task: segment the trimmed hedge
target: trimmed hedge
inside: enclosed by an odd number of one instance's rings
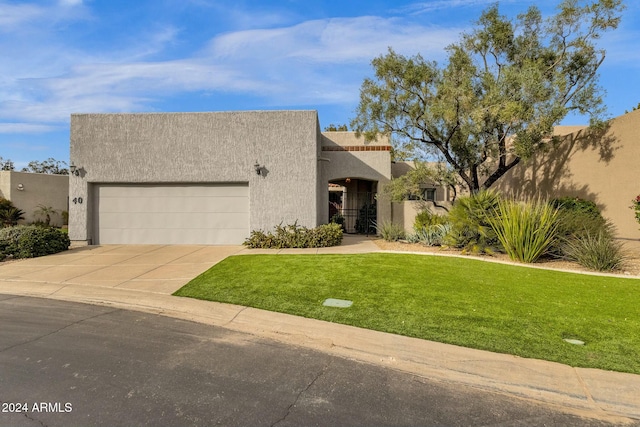
[[[12,256],[16,258],[30,258],[48,255],[64,251],[68,249],[70,245],[70,240],[67,234],[58,229],[50,227],[26,226],[21,225],[5,228],[0,230],[0,256],[3,258],[7,256]]]
[[[251,232],[250,237],[245,240],[244,245],[250,248],[276,249],[287,248],[312,248],[336,246],[341,244],[343,236],[342,225],[334,223],[326,224],[311,229],[295,224],[283,226],[281,225],[275,226],[274,232],[265,232],[261,230],[255,230]]]

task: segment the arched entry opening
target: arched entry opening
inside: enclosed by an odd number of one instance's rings
[[[377,181],[355,178],[344,178],[330,181],[328,190],[329,192],[329,221],[342,224],[344,232],[352,234],[376,234],[377,212],[377,202],[376,198],[377,188]]]

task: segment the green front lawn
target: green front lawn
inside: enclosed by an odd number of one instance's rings
[[[479,349],[559,362],[575,366],[606,369],[640,374],[640,280],[575,274],[498,264],[469,259],[403,254],[373,254],[355,255],[246,255],[227,258],[180,289],[175,295],[242,305]],[[328,298],[353,300],[351,308],[326,307],[321,304]],[[567,343],[564,338],[580,339],[586,343],[583,347]]]

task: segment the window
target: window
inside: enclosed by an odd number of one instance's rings
[[[434,188],[427,188],[423,190],[423,199],[427,201],[432,201],[432,202],[436,200],[436,189]]]

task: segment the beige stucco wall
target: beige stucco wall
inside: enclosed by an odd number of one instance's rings
[[[11,192],[11,171],[0,171],[0,197],[10,200]]]
[[[435,198],[437,205],[432,202],[412,200],[408,200],[403,202],[396,202],[392,203],[392,221],[397,224],[402,225],[407,233],[414,233],[413,227],[416,215],[422,210],[427,209],[436,214],[442,215],[446,215],[448,210],[452,205],[450,201],[453,197],[453,193],[449,188],[440,186],[432,182],[426,183],[421,188],[436,188]],[[392,163],[391,168],[393,178],[397,178],[416,168],[413,161],[399,161]]]
[[[324,185],[326,189],[329,182],[349,178],[353,180],[367,180],[377,182],[377,191],[391,179],[391,164],[390,151],[385,148],[390,148],[389,139],[381,136],[377,141],[365,142],[363,137],[358,138],[354,132],[322,132],[322,148],[320,166]],[[378,199],[377,204],[377,223],[391,220],[391,201]],[[386,150],[374,151],[325,151],[334,147],[382,147]],[[328,191],[324,191],[327,195],[323,216],[328,222]],[[356,191],[348,188],[347,191]]]
[[[593,201],[597,204],[605,217],[611,220],[616,227],[618,237],[623,239],[640,240],[640,225],[635,221],[633,212],[629,207],[633,198],[640,194],[640,174],[637,169],[640,158],[640,109],[610,120],[608,129],[603,135],[583,128],[568,134],[558,146],[538,154],[525,163],[517,166],[496,183],[496,187],[508,194],[520,198],[541,196],[547,198],[566,196],[574,196]],[[558,134],[566,133],[559,130]]]
[[[414,233],[414,229],[413,227],[417,214],[426,208],[433,213],[439,215],[446,215],[451,207],[451,202],[443,202],[436,207],[433,202],[417,201],[405,201],[403,202],[396,202],[392,203],[392,222],[401,226],[402,226],[407,233]]]
[[[51,217],[51,223],[58,226],[62,225],[62,217],[60,213],[68,210],[69,177],[65,175],[56,175],[8,171],[0,171],[0,186],[1,196],[12,201],[13,205],[25,212],[25,220],[20,223],[30,223],[43,218],[34,214],[39,205],[51,207],[59,212]],[[22,184],[22,190],[18,189],[19,184]]]

